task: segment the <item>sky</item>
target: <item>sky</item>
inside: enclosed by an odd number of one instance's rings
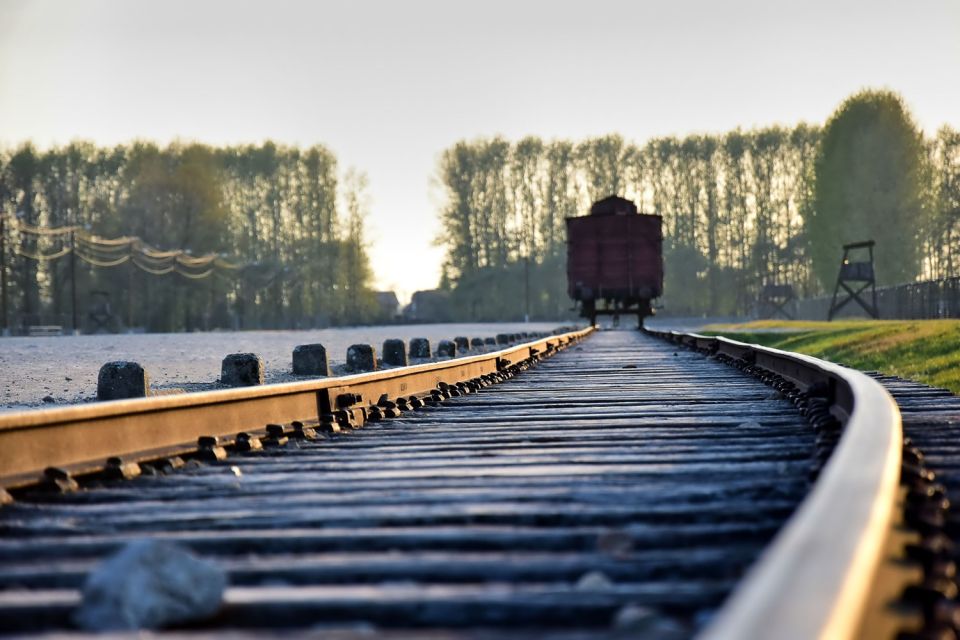
[[[372,206],[368,226],[377,288],[397,290],[402,299],[437,284],[444,251],[435,242],[444,194],[435,179],[437,157],[457,140],[496,135],[578,139],[615,132],[639,144],[652,137],[806,122],[822,123],[847,96],[864,87],[893,89],[902,95],[921,128],[930,134],[945,123],[960,127],[960,0],[736,0],[446,1],[360,0],[0,0],[0,144],[13,145],[30,140],[43,147],[85,138],[107,146],[135,139],[192,140],[218,145],[273,141],[303,146],[323,143],[335,153],[343,170],[352,167],[368,173]]]

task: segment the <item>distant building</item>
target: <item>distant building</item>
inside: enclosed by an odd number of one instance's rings
[[[383,322],[391,322],[395,321],[401,317],[401,307],[397,295],[392,291],[375,292],[376,301],[379,309],[378,313]]]
[[[403,314],[406,321],[413,322],[449,322],[452,318],[449,292],[437,289],[416,291],[411,298],[411,303],[405,308]]]

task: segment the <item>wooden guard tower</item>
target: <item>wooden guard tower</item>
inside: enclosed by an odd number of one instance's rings
[[[833,317],[838,312],[852,300],[857,302],[873,319],[879,318],[876,293],[873,249],[875,242],[870,240],[843,245],[844,252],[840,267],[837,281],[828,315],[828,321],[832,321]],[[860,295],[869,288],[871,292],[871,301],[867,302]],[[850,255],[852,251],[859,254],[861,259],[857,261],[852,261]],[[838,302],[838,294],[842,287],[847,295]],[[868,260],[862,260],[864,249],[868,254]]]

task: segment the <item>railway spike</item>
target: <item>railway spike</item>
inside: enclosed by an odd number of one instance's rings
[[[903,594],[903,599],[907,602],[921,606],[926,611],[930,610],[940,601],[956,599],[958,592],[957,584],[952,580],[941,578],[928,578],[918,585],[908,585]]]
[[[245,432],[241,432],[236,435],[235,447],[238,451],[247,452],[259,451],[263,449],[263,446],[260,438],[249,433]]]
[[[227,457],[227,453],[224,447],[220,446],[219,440],[217,436],[200,436],[198,439],[198,448],[197,457],[202,460],[210,462],[224,461]]]
[[[938,560],[946,560],[950,559],[954,556],[955,546],[951,540],[946,536],[942,534],[935,534],[921,538],[920,543],[913,543],[905,545],[905,554],[911,560],[921,563],[926,563]]]
[[[960,628],[960,603],[955,601],[943,600],[937,602],[934,606],[928,621],[933,627],[945,628],[951,630],[956,638],[956,633]]]
[[[334,414],[324,414],[320,416],[318,428],[321,432],[328,433],[339,433],[341,430],[338,417]]]
[[[184,467],[185,463],[181,457],[177,456],[174,456],[162,459],[155,462],[152,465],[158,472],[166,474],[167,473],[171,473]]]
[[[320,439],[315,428],[307,426],[301,421],[296,420],[291,423],[293,430],[293,436],[299,440],[315,440]]]
[[[263,439],[264,446],[279,447],[284,446],[288,443],[289,439],[286,435],[283,425],[272,423],[266,425],[267,438]]]
[[[113,480],[128,480],[139,476],[142,472],[140,465],[134,462],[125,463],[120,457],[111,457],[107,459],[103,474],[105,478]]]
[[[41,487],[43,489],[60,493],[69,493],[79,490],[79,485],[69,472],[63,469],[56,467],[47,467],[44,471]]]

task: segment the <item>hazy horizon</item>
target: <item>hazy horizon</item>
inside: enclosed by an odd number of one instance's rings
[[[960,69],[960,4],[953,2],[808,2],[774,6],[761,2],[597,2],[583,8],[573,2],[491,2],[472,6],[429,1],[399,3],[359,2],[120,2],[89,0],[66,3],[14,0],[0,5],[0,144],[13,145],[30,140],[42,148],[81,139],[109,145],[142,138],[165,144],[177,139],[216,145],[274,142],[301,146],[322,143],[336,154],[342,171],[352,166],[369,174],[372,209],[369,225],[377,288],[395,289],[403,296],[436,285],[443,251],[433,245],[442,193],[431,181],[439,153],[458,140],[497,135],[579,139],[613,132],[640,143],[652,137],[806,122],[822,123],[843,99],[862,88],[889,88],[901,94],[921,127],[930,135],[943,124],[959,125],[960,83],[950,80]]]

